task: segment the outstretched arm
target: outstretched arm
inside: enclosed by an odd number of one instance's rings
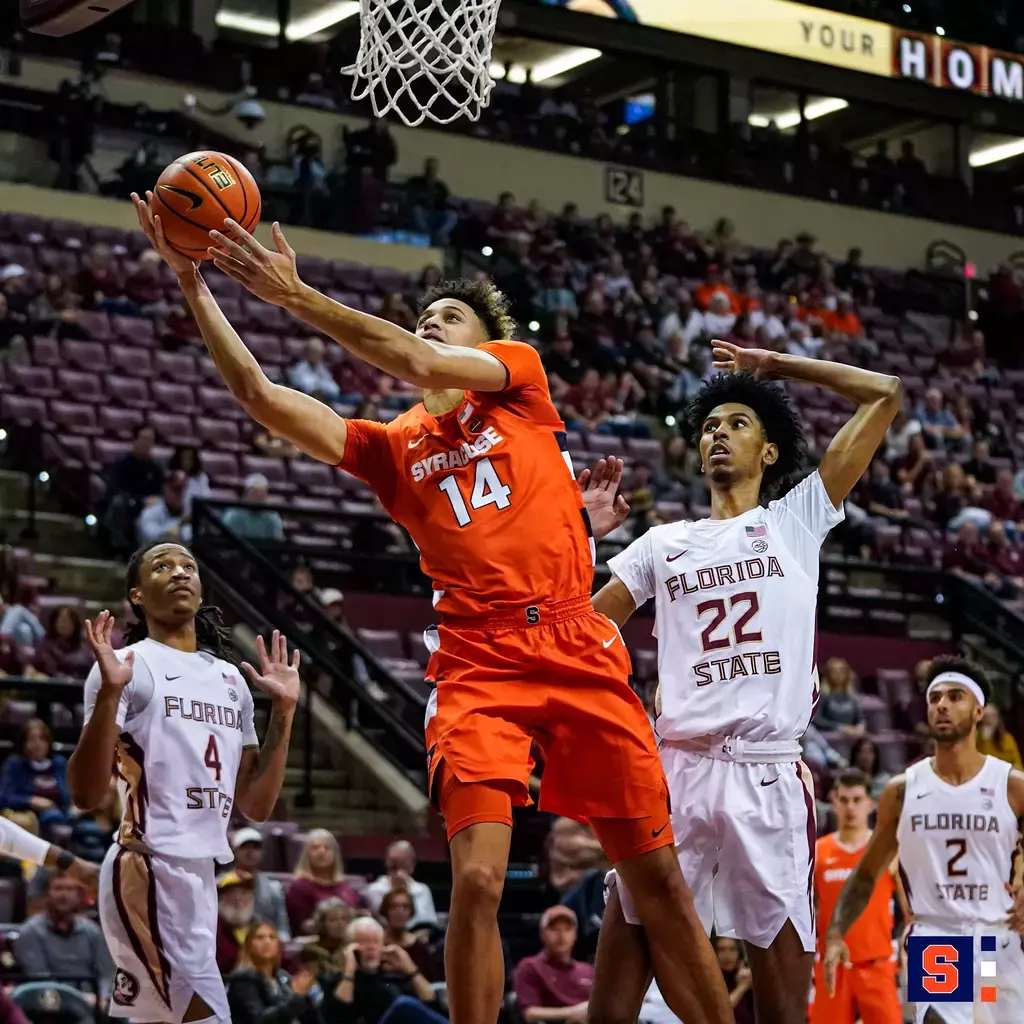
[[[276,436],[284,438],[314,458],[335,465],[343,461],[347,435],[346,421],[326,405],[310,396],[270,381],[227,319],[192,260],[176,252],[165,241],[160,216],[153,216],[147,203],[133,194],[140,225],[154,248],[175,273],[183,295],[194,315],[206,345],[225,383],[243,409]]]
[[[387,373],[425,389],[465,389],[483,392],[504,390],[508,383],[507,371],[500,361],[487,352],[442,344],[419,337],[390,322],[340,304],[302,282],[297,272],[295,255],[277,222],[272,230],[276,251],[267,249],[232,219],[225,221],[228,233],[212,231],[216,266],[260,298],[284,308],[310,326],[334,339],[354,355]],[[445,316],[462,314],[450,311]]]
[[[862,857],[841,890],[827,932],[824,973],[830,991],[834,993],[836,969],[840,962],[849,962],[844,937],[866,908],[879,878],[889,869],[898,852],[897,829],[904,798],[906,782],[904,775],[893,777],[885,787],[879,801],[877,823]]]
[[[870,464],[902,402],[902,387],[899,378],[844,364],[754,349],[744,350],[728,343],[714,341],[715,368],[749,370],[762,377],[812,384],[834,392],[857,406],[854,414],[832,440],[819,466],[820,476],[833,506],[838,508]]]

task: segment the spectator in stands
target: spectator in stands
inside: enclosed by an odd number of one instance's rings
[[[584,372],[579,384],[569,388],[563,397],[562,410],[568,429],[590,432],[598,432],[607,421],[610,413],[607,400],[603,396],[600,389],[601,381],[598,370],[590,366]]]
[[[217,882],[218,900],[218,919],[216,939],[216,961],[221,975],[227,977],[236,967],[243,944],[254,919],[253,879],[245,872],[233,870],[223,875]]]
[[[409,179],[406,186],[408,199],[411,205],[411,217],[416,230],[429,236],[432,244],[442,247],[448,247],[451,233],[458,221],[458,212],[451,206],[449,188],[438,176],[439,164],[435,157],[425,159],[422,173]]]
[[[813,281],[817,279],[821,271],[822,259],[820,255],[814,248],[817,243],[816,237],[808,231],[802,231],[795,239],[796,244],[788,259],[788,270],[793,274],[802,275]]]
[[[107,471],[107,507],[104,514],[104,524],[110,536],[112,545],[118,550],[133,549],[136,545],[135,523],[145,501],[161,493],[165,471],[152,455],[156,437],[153,427],[141,423],[136,429],[131,450],[113,462]]]
[[[227,992],[232,1020],[241,1024],[322,1024],[315,997],[316,975],[304,966],[291,977],[281,969],[282,941],[271,923],[260,922],[249,929],[239,953],[237,967],[228,979]]]
[[[995,483],[983,499],[983,505],[995,518],[1013,522],[1019,521],[1022,516],[1022,504],[1013,491],[1013,471],[1008,468],[1002,468],[997,471]]]
[[[910,436],[906,454],[896,459],[897,479],[905,494],[920,494],[929,475],[933,463],[931,452],[927,447],[922,434],[918,432]]]
[[[964,472],[983,486],[993,485],[996,481],[996,466],[991,462],[989,442],[984,438],[974,441],[971,458],[963,464]]]
[[[960,448],[964,440],[964,432],[962,426],[947,405],[941,390],[933,387],[925,392],[924,402],[916,408],[915,417],[921,424],[928,444],[930,448],[956,450]]]
[[[870,782],[869,794],[872,799],[877,801],[891,776],[881,768],[879,751],[874,741],[868,736],[864,735],[855,740],[850,751],[850,765],[864,774]]]
[[[544,285],[534,298],[533,305],[539,312],[550,315],[562,314],[574,318],[578,313],[577,301],[574,293],[568,286],[564,269],[550,264],[543,272]]]
[[[406,951],[394,945],[385,947],[383,927],[371,917],[360,917],[350,924],[347,935],[349,943],[342,975],[324,975],[324,998],[321,1009],[325,1024],[348,1024],[353,1021],[363,1024],[377,1024],[386,1013],[393,1024],[446,1024],[446,1019],[435,1010],[437,997],[432,987],[420,973]]]
[[[487,229],[488,238],[497,246],[507,244],[514,235],[522,230],[522,216],[515,206],[515,198],[512,192],[505,191],[499,196],[498,203],[491,216]]]
[[[325,360],[325,345],[321,338],[313,336],[308,340],[305,358],[289,370],[289,383],[296,389],[327,402],[334,402],[340,399],[341,391]]]
[[[197,448],[192,445],[179,445],[175,449],[168,463],[168,472],[180,471],[186,474],[186,484],[184,498],[185,515],[191,517],[193,500],[207,500],[210,495],[210,484],[208,476],[203,470],[201,456]]]
[[[871,515],[890,520],[904,520],[909,516],[903,505],[903,499],[900,486],[892,480],[889,465],[881,458],[874,458],[867,474],[857,486],[854,496],[855,503]]]
[[[283,887],[280,882],[269,877],[260,870],[264,847],[264,838],[259,830],[251,826],[246,826],[237,830],[232,836],[231,843],[234,854],[234,868],[249,875],[253,882],[253,915],[255,920],[271,924],[280,940],[284,942],[290,941],[291,937]]]
[[[7,608],[0,622],[0,635],[11,637],[16,643],[25,648],[32,648],[44,638],[45,630],[38,617],[39,606],[37,590],[32,583],[22,582],[17,585],[13,601]]]
[[[185,496],[188,479],[183,471],[177,470],[168,473],[164,481],[161,497],[144,508],[140,514],[137,524],[137,533],[140,544],[150,544],[163,539],[187,544],[191,542],[192,530],[191,524],[185,508]]]
[[[374,177],[381,183],[387,182],[389,170],[397,160],[397,148],[387,121],[382,118],[371,118],[364,129],[351,132],[343,127],[343,133],[346,151],[345,160],[350,177],[358,175],[362,168],[368,168]]]
[[[977,748],[980,753],[993,756],[1009,763],[1018,770],[1024,769],[1018,744],[1012,734],[1005,728],[1001,711],[997,705],[990,703],[984,708],[977,735]]]
[[[846,767],[847,761],[827,740],[812,721],[807,727],[801,740],[803,758],[808,765],[817,770],[823,772],[827,770]]]
[[[853,688],[854,677],[850,666],[844,658],[834,657],[827,661],[823,689],[815,721],[821,731],[840,731],[851,736],[860,736],[866,731],[859,697]]]
[[[580,382],[585,368],[583,360],[576,354],[574,341],[568,330],[565,318],[556,316],[555,334],[543,359],[552,395],[559,402],[571,388]]]
[[[1009,528],[1013,528],[1016,535],[1016,527],[994,518],[988,528],[986,536],[986,558],[990,569],[1015,587],[1021,584],[1024,573],[1024,554],[1019,543],[1011,540]]]
[[[52,736],[48,727],[41,719],[33,718],[23,726],[19,753],[8,755],[0,770],[0,807],[7,816],[32,832],[45,835],[50,826],[66,822],[70,807],[70,797],[66,780],[67,761],[63,755],[52,753]]]
[[[81,619],[77,610],[69,605],[60,605],[51,609],[48,617],[46,633],[37,645],[33,661],[38,670],[51,677],[85,678],[96,658],[84,640]]]
[[[947,571],[976,582],[980,582],[988,572],[987,550],[976,522],[972,519],[968,519],[961,523],[954,537],[947,540],[943,554],[942,567]]]
[[[67,873],[55,872],[48,877],[44,911],[29,918],[22,926],[15,944],[15,956],[24,976],[34,980],[51,978],[80,988],[90,1005],[105,1004],[111,990],[114,971],[103,935],[98,925],[78,913],[82,904],[82,886]]]
[[[921,178],[927,176],[927,170],[923,161],[917,156],[913,140],[905,139],[901,144],[901,154],[895,165],[898,173],[906,184],[918,184]]]
[[[736,315],[731,311],[729,296],[723,292],[718,291],[711,296],[708,304],[707,311],[704,315],[704,330],[709,339],[726,339],[732,331],[737,319]]]
[[[55,332],[70,301],[70,297],[63,277],[55,272],[47,275],[43,288],[29,303],[28,315],[33,333],[39,335],[49,335]],[[154,252],[158,262],[160,257]]]
[[[564,893],[578,884],[589,871],[605,865],[604,854],[591,828],[587,825],[561,816],[553,822],[547,839],[548,873],[550,883],[560,893]]]
[[[834,277],[836,286],[847,292],[851,293],[855,299],[861,302],[866,301],[872,284],[871,276],[863,266],[863,251],[858,247],[849,248],[846,260],[835,268]]]
[[[443,970],[439,971],[425,939],[425,932],[421,930],[412,931],[409,927],[418,924],[414,919],[414,907],[412,897],[405,888],[395,888],[386,893],[379,907],[379,915],[385,927],[384,940],[385,946],[394,945],[405,950],[422,975],[430,982],[442,980]]]
[[[313,829],[308,834],[306,843],[295,871],[295,878],[286,895],[286,903],[293,936],[312,934],[314,912],[318,903],[335,896],[356,909],[365,909],[366,902],[362,894],[345,878],[340,849],[334,836],[326,829]]]
[[[719,962],[733,1008],[736,1024],[754,1024],[755,1018],[751,971],[744,961],[740,943],[731,938],[717,937],[714,943]]]
[[[911,415],[907,407],[903,406],[897,414],[886,435],[886,457],[889,462],[907,455],[911,438],[922,433],[921,423]]]
[[[958,463],[953,462],[947,465],[941,473],[937,474],[938,482],[933,494],[933,520],[943,529],[966,508],[971,505],[973,498],[966,474]]]
[[[312,925],[315,939],[306,946],[305,950],[316,964],[318,971],[342,971],[347,951],[346,935],[348,927],[356,916],[355,910],[341,899],[332,897],[318,903],[314,912]]]
[[[158,254],[153,249],[147,249],[139,257],[138,264],[126,283],[126,295],[137,304],[142,315],[149,316],[163,317],[167,315],[170,308],[165,298],[161,270],[162,262]]]
[[[864,339],[864,330],[859,318],[854,310],[852,297],[846,293],[840,293],[837,298],[836,310],[828,319],[826,325],[833,337],[838,336],[847,342],[858,342]]]
[[[518,1010],[527,1024],[557,1020],[566,1021],[570,1024],[586,1024],[589,997],[593,979],[593,966],[574,960],[572,954],[578,931],[576,914],[567,906],[557,905],[547,909],[542,916],[540,927],[542,951],[521,960],[514,970],[513,983]]]
[[[284,524],[278,512],[263,508],[231,507],[223,513],[222,520],[225,526],[249,540],[275,540],[279,541],[284,539]],[[256,505],[266,504],[269,499],[269,482],[263,474],[254,473],[245,477],[242,501]]]
[[[126,315],[138,315],[139,311],[136,305],[124,294],[125,288],[124,276],[119,268],[113,261],[110,247],[104,243],[95,243],[83,258],[83,264],[78,277],[78,292],[82,295],[86,308],[102,309],[108,312]]]
[[[413,902],[412,922],[416,925],[437,925],[437,915],[430,887],[412,877],[416,866],[416,858],[414,846],[408,840],[399,840],[390,844],[385,853],[386,874],[381,875],[367,887],[365,895],[371,909],[378,911],[385,895],[393,889],[400,888],[407,891]]]
[[[384,297],[381,306],[376,315],[380,318],[395,324],[410,332],[415,331],[416,318],[413,312],[409,307],[401,293],[397,292],[387,292]]]
[[[80,859],[94,863],[102,863],[106,853],[114,839],[115,833],[120,824],[122,811],[116,780],[112,778],[103,802],[97,808],[87,812],[78,812],[72,824],[71,851]]]

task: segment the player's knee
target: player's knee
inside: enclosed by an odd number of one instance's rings
[[[453,899],[465,899],[469,905],[482,911],[489,910],[496,912],[502,893],[505,872],[504,865],[492,863],[482,860],[470,859],[453,869]]]
[[[633,863],[627,862],[619,866],[619,872],[623,877],[638,913],[643,917],[648,908],[657,909],[662,908],[674,914],[684,907],[688,909],[693,908],[693,895],[684,879],[675,855],[671,848],[667,847],[637,858]]]

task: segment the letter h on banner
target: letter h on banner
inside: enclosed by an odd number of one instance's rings
[[[907,1000],[912,1003],[973,1003],[975,999],[974,936],[910,936],[907,940],[908,985]],[[995,1002],[997,990],[994,983],[996,975],[994,957],[990,960],[983,957],[981,961],[981,975],[984,980],[978,991],[978,1001],[984,1003]],[[996,937],[982,936],[980,942],[981,954],[996,952]]]

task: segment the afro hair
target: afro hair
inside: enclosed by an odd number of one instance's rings
[[[517,329],[517,324],[509,312],[509,303],[507,298],[490,280],[458,279],[439,282],[427,290],[419,300],[418,316],[422,314],[430,305],[441,299],[453,299],[463,302],[472,309],[485,329],[489,340],[511,340]]]
[[[686,429],[693,444],[698,446],[704,423],[711,411],[720,405],[729,403],[740,404],[749,407],[761,422],[767,441],[778,446],[778,456],[775,463],[765,468],[761,488],[761,498],[776,497],[786,492],[793,484],[804,466],[808,454],[806,441],[799,416],[781,386],[769,381],[758,379],[748,372],[718,373],[707,380],[687,406],[685,417]]]
[[[992,689],[987,673],[976,663],[965,657],[953,655],[942,655],[933,659],[922,681],[922,686],[925,691],[934,679],[939,675],[945,672],[955,672],[966,676],[975,682],[981,688],[987,704],[991,699]]]

